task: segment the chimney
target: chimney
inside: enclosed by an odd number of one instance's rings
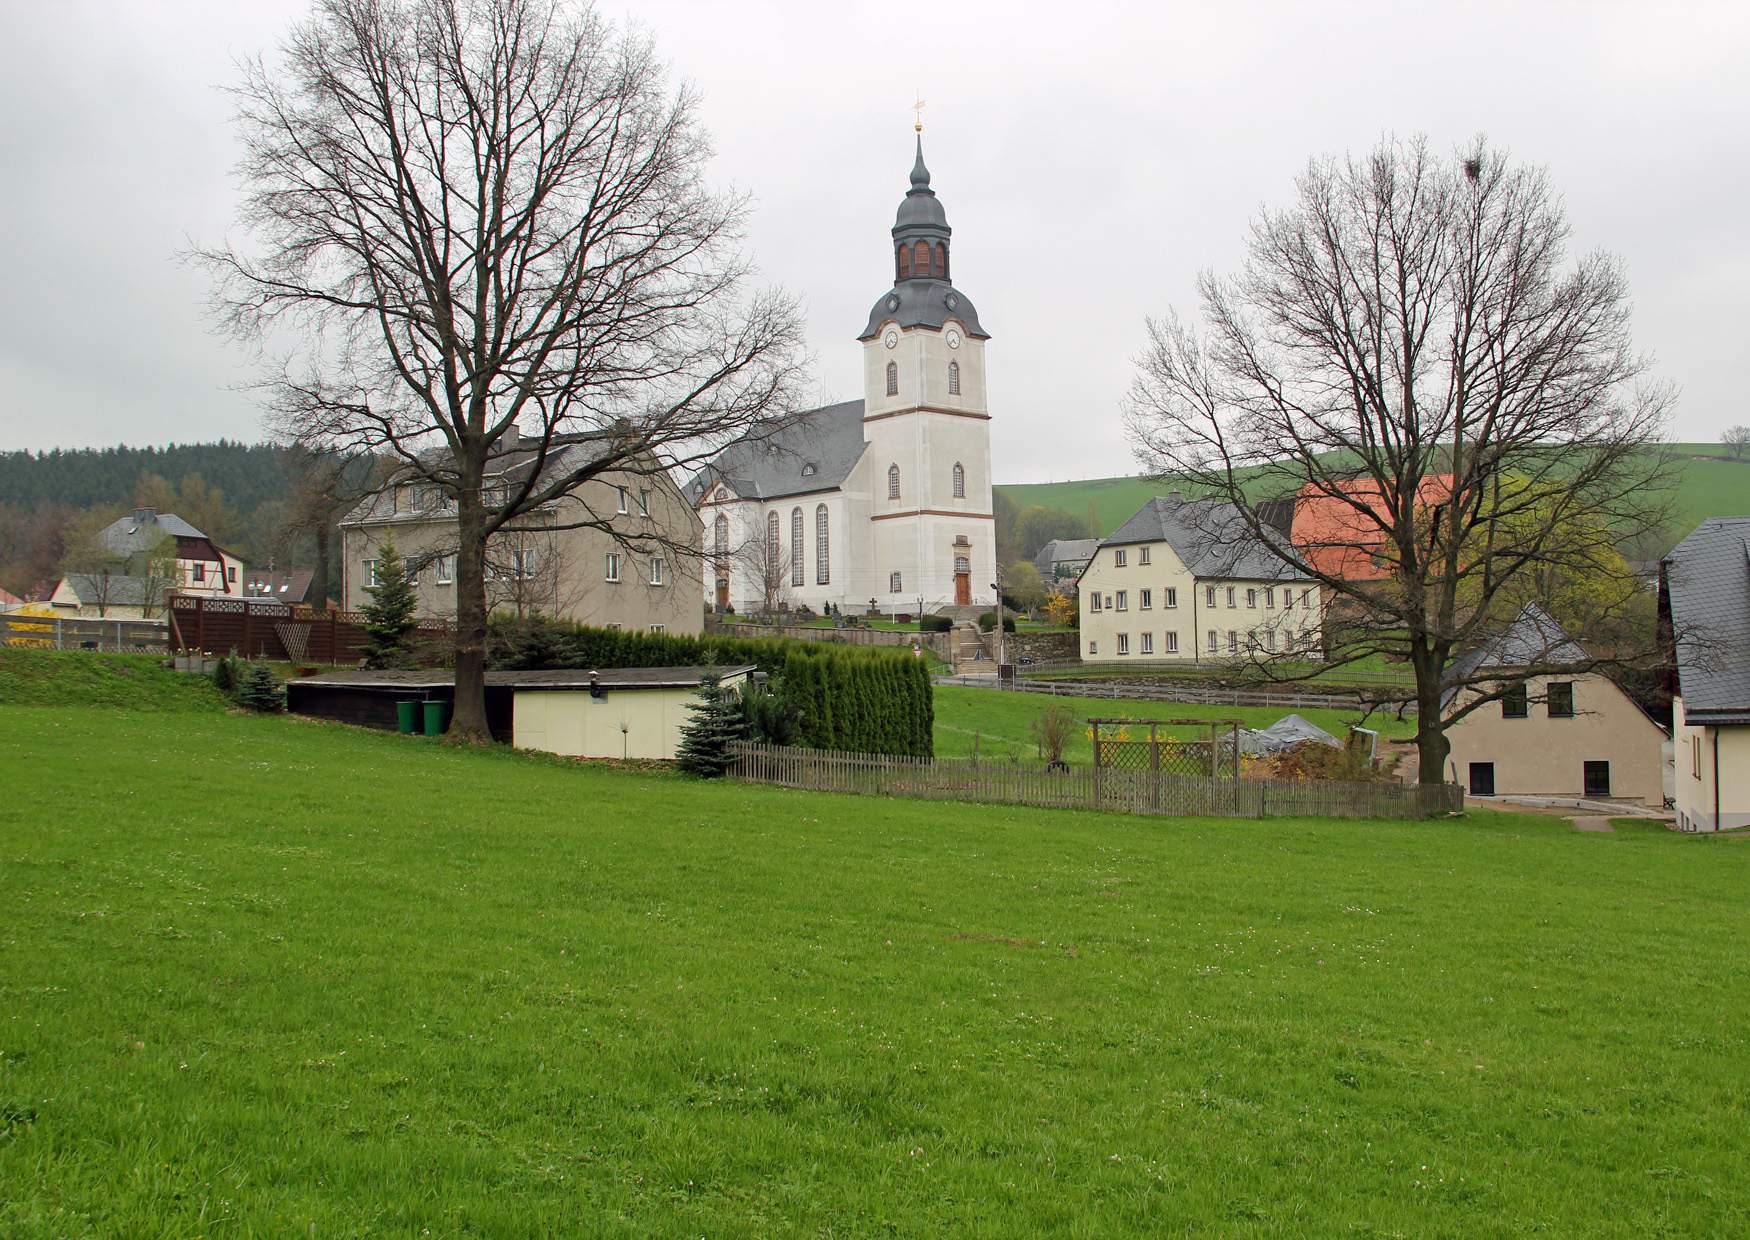
[[[133,520],[136,525],[141,525],[151,523],[155,520],[156,510],[150,507],[139,507],[134,510]]]
[[[1173,504],[1183,504],[1183,497],[1182,492],[1176,488],[1169,491],[1167,497]]]

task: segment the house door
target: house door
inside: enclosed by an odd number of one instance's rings
[[[1583,762],[1583,779],[1584,795],[1588,797],[1610,797],[1610,765],[1608,761],[1590,761]]]
[[[954,562],[955,602],[957,606],[966,606],[970,604],[970,562],[967,556],[956,556]]]
[[[1493,796],[1495,792],[1495,779],[1494,764],[1490,762],[1470,762],[1469,770],[1470,793],[1475,796]]]
[[[716,609],[721,612],[729,606],[729,580],[725,577],[717,577],[715,583]]]

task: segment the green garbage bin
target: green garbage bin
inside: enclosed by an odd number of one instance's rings
[[[412,700],[402,700],[396,702],[397,732],[405,734],[414,734],[418,729],[418,718],[419,702]]]
[[[428,700],[423,703],[423,733],[428,736],[441,736],[445,731],[447,726],[450,703],[443,700]]]

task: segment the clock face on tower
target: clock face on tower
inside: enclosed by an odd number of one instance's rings
[[[891,350],[897,346],[898,340],[898,333],[894,330],[890,329],[885,335],[884,340],[885,347]]]
[[[944,337],[949,348],[956,349],[960,347],[961,341],[960,333],[954,329],[949,329]]]

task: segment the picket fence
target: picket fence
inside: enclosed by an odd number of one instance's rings
[[[1165,701],[1216,706],[1253,706],[1301,709],[1316,708],[1346,710],[1365,709],[1369,704],[1356,692],[1300,692],[1284,690],[1207,687],[1162,681],[1140,682],[1102,681],[1048,681],[1029,677],[1008,681],[995,681],[989,676],[945,676],[937,676],[934,683],[988,688],[1084,699]]]
[[[730,775],[740,780],[815,791],[980,802],[1168,816],[1418,818],[1463,810],[1463,791],[1457,784],[1413,786],[1387,782],[1298,781],[1181,775],[1160,771],[1071,766],[1050,771],[1040,762],[888,756],[736,742]]]

